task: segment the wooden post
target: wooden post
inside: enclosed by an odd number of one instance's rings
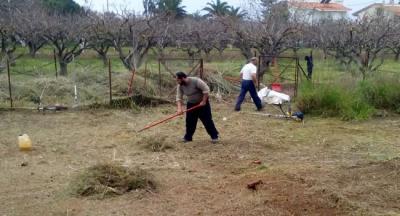
[[[53,55],[55,68],[55,72],[56,78],[58,78],[58,74],[57,61],[56,52],[54,48],[53,50]]]
[[[112,69],[111,64],[111,59],[109,59],[109,101],[111,106],[112,102],[112,77],[111,70],[112,72],[111,67]]]
[[[7,68],[8,80],[9,90],[10,104],[11,108],[13,108],[13,104],[12,93],[11,85],[10,70],[10,66],[9,59],[7,59]]]

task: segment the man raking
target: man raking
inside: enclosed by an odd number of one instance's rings
[[[183,72],[176,72],[176,80],[178,84],[177,89],[176,99],[177,103],[177,113],[183,113],[183,96],[186,95],[187,99],[187,110],[195,106],[200,105],[200,107],[191,111],[186,113],[186,132],[183,138],[182,142],[189,142],[193,140],[193,136],[195,132],[197,124],[198,119],[201,120],[207,132],[210,136],[213,143],[218,142],[218,132],[213,121],[211,111],[211,107],[208,99],[210,90],[208,86],[204,81],[199,78],[193,77],[189,77]]]

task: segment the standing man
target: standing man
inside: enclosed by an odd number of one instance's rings
[[[252,57],[246,65],[241,69],[240,74],[241,80],[242,78],[241,85],[241,90],[236,103],[235,107],[235,111],[240,111],[242,102],[244,101],[247,92],[249,91],[252,98],[259,112],[262,108],[262,104],[260,99],[257,94],[255,86],[257,85],[257,59],[256,57]]]
[[[216,128],[212,119],[211,109],[210,104],[208,99],[210,90],[208,86],[204,81],[199,78],[193,77],[189,77],[183,72],[176,72],[176,80],[178,84],[177,89],[176,99],[177,103],[177,113],[183,113],[183,95],[187,95],[187,110],[197,105],[200,105],[200,107],[191,111],[186,113],[186,133],[183,138],[183,142],[191,142],[196,129],[198,119],[200,118],[207,132],[210,136],[213,143],[218,142],[218,132]]]
[[[305,60],[307,64],[308,80],[311,80],[312,79],[313,67],[314,66],[313,63],[313,58],[312,54],[309,56],[305,56]]]

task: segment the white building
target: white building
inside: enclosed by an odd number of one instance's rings
[[[310,23],[317,22],[323,19],[332,19],[336,20],[346,18],[348,17],[347,13],[352,9],[346,8],[343,4],[343,0],[336,0],[332,2],[328,0],[323,1],[313,0],[290,0],[286,3],[288,3],[289,12],[297,18],[306,22]]]
[[[353,15],[359,18],[378,16],[383,15],[388,17],[392,17],[396,16],[400,17],[400,1],[396,4],[393,0],[388,3],[389,4],[383,3],[375,3],[363,8],[358,11],[356,11]]]

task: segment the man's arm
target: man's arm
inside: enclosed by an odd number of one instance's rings
[[[199,105],[203,106],[206,105],[209,95],[209,93],[203,93],[203,97],[202,100]]]
[[[183,107],[182,109],[183,105],[182,100],[180,100],[176,102],[177,106],[177,113],[182,113],[183,111]]]
[[[183,109],[183,93],[180,89],[180,87],[178,84],[176,98],[177,109],[177,113],[182,113]]]
[[[200,103],[201,107],[202,106],[206,105],[209,95],[210,89],[208,86],[203,80],[199,79],[198,78],[197,84],[197,88],[201,90],[203,95],[202,101]]]
[[[256,87],[258,83],[257,78],[257,74],[256,73],[252,73],[251,76],[254,84]]]

